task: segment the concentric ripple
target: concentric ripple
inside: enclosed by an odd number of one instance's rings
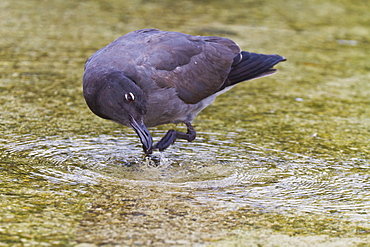
[[[218,203],[223,210],[232,210],[248,205],[267,212],[276,211],[283,213],[296,212],[322,214],[330,214],[336,217],[346,217],[366,225],[370,220],[370,187],[369,160],[363,159],[337,160],[330,157],[326,159],[261,148],[249,143],[220,150],[220,144],[226,146],[231,144],[217,139],[217,135],[212,135],[211,141],[203,142],[202,137],[195,143],[180,142],[171,147],[170,151],[163,153],[156,152],[152,157],[144,157],[135,135],[103,135],[95,137],[83,136],[64,138],[57,136],[35,139],[31,136],[12,137],[13,142],[2,140],[3,155],[22,155],[27,158],[47,161],[52,165],[45,166],[31,175],[41,177],[56,183],[75,183],[98,184],[103,180],[142,186],[161,186],[171,194],[172,188],[195,191],[196,199],[201,202],[211,201]],[[208,137],[211,133],[199,133]]]

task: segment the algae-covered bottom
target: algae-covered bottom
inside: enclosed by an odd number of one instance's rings
[[[34,1],[5,1],[0,6],[1,20],[0,63],[0,246],[125,246],[129,245],[164,246],[216,245],[225,246],[368,246],[370,242],[370,141],[370,72],[368,54],[370,41],[369,4],[365,1],[229,1],[225,2],[213,1],[74,1],[70,0]],[[98,118],[89,111],[83,99],[81,85],[84,62],[92,53],[128,31],[149,27],[205,35],[218,35],[233,38],[244,50],[263,53],[276,53],[288,58],[287,62],[278,66],[279,72],[273,76],[243,83],[221,96],[193,122],[199,136],[191,143],[179,141],[163,153],[155,152],[152,157],[144,157],[137,136],[132,130]],[[157,141],[170,127],[183,130],[183,126],[168,125],[150,129]]]
[[[229,140],[221,140],[216,134],[200,133],[200,137],[207,136],[207,140],[200,138],[196,144],[181,143],[172,147],[171,152],[161,154],[157,152],[153,158],[143,157],[135,136],[116,134],[91,137],[85,135],[66,138],[58,136],[46,137],[35,140],[29,137],[13,137],[2,157],[1,189],[4,227],[2,231],[3,243],[43,243],[54,244],[88,243],[125,244],[132,243],[146,245],[162,243],[187,245],[213,242],[225,245],[234,243],[222,240],[226,237],[237,236],[240,243],[267,243],[271,241],[284,240],[279,244],[299,242],[302,237],[307,243],[332,242],[342,244],[368,242],[370,204],[369,161],[361,158],[316,157],[261,147],[251,143],[231,145]],[[230,146],[220,151],[220,146]]]

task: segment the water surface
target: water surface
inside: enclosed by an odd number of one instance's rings
[[[103,246],[149,245],[292,246],[367,246],[370,241],[370,171],[370,121],[369,14],[369,4],[365,1],[248,1],[230,1],[221,3],[217,1],[54,1],[4,1],[1,6],[0,73],[0,198],[0,246],[70,246],[88,244]],[[95,51],[123,34],[133,30],[148,27],[205,35],[217,35],[231,37],[245,50],[264,53],[279,53],[289,60],[278,66],[279,74],[241,84],[218,98],[214,104],[202,112],[194,122],[199,137],[191,144],[180,140],[163,153],[155,152],[152,157],[144,157],[135,131],[97,117],[89,111],[82,97],[81,80],[85,60]],[[184,126],[168,125],[150,129],[156,141],[170,128],[183,130]]]

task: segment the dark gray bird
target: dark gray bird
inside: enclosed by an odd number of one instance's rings
[[[145,153],[149,154],[154,149],[164,150],[168,147],[177,139],[194,140],[197,135],[191,124],[198,113],[212,103],[216,97],[240,82],[270,75],[277,71],[271,67],[286,59],[278,55],[269,55],[259,54],[242,51],[238,45],[230,39],[212,36],[194,36],[177,32],[162,31],[155,29],[144,29],[131,32],[119,38],[93,54],[86,62],[83,80],[83,91],[86,102],[92,112],[99,116],[133,128],[140,138]],[[168,123],[184,123],[187,127],[187,133],[170,130],[157,144],[153,145],[152,137],[147,128]]]

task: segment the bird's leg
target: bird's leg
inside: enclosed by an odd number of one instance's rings
[[[190,142],[194,140],[196,137],[196,132],[190,122],[185,122],[185,123],[187,127],[187,133],[180,132],[175,130],[169,130],[163,138],[155,145],[154,144],[154,149],[159,149],[159,151],[162,151],[167,148],[172,144],[174,143],[176,139],[182,139],[186,140]]]

